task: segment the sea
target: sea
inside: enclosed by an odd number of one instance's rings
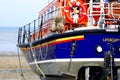
[[[12,52],[10,51],[15,52],[17,52],[17,46],[16,48],[17,41],[18,27],[0,27],[0,52]]]

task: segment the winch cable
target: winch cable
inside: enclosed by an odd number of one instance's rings
[[[35,51],[33,51],[32,45],[32,41],[30,41],[30,31],[28,36],[27,34],[27,31],[25,30],[24,31],[26,40],[27,39],[30,49],[32,55],[34,60],[34,62],[37,68],[40,72],[45,80],[46,80],[46,77],[44,73],[40,67],[37,62],[37,60],[35,56]],[[35,33],[35,32],[34,31],[34,33]],[[35,36],[35,35],[34,34],[34,36]]]
[[[46,50],[45,55],[45,57],[43,57],[42,53],[43,55],[42,50],[40,46],[40,52],[39,50],[40,54],[40,55],[43,61],[44,60],[47,58],[48,52],[48,42],[47,44],[45,52]]]
[[[20,54],[18,46],[17,47],[18,57],[20,69],[21,74],[20,75],[22,78],[22,80],[26,80],[25,79],[23,72],[21,61]]]
[[[32,46],[32,42],[30,41],[29,43],[31,52],[33,55],[34,61],[37,68],[41,73],[44,79],[46,80],[46,77],[44,73],[40,67],[37,63],[37,62],[34,51],[33,52]]]
[[[27,36],[26,30],[24,30],[25,32],[24,31],[25,37],[24,39],[27,38],[30,48],[31,53],[32,53],[35,64],[37,68],[41,73],[44,79],[46,80],[46,76],[45,75],[37,63],[37,62],[34,51],[33,51],[32,47],[32,43],[29,39],[29,36]],[[20,58],[18,45],[17,44],[18,55],[20,67],[21,71],[21,75],[23,79],[24,80],[25,80],[25,78],[23,74],[22,67],[20,60],[22,60]]]

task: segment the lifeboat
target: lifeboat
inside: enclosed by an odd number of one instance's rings
[[[18,35],[18,40],[17,47],[19,47],[21,51],[24,55],[30,67],[40,78],[40,80],[116,80],[120,80],[120,21],[119,14],[120,14],[119,3],[116,2],[108,3],[110,6],[106,4],[105,0],[54,0],[50,3],[40,11],[38,19],[35,20],[28,24],[24,26],[19,28]],[[104,17],[104,12],[106,12],[105,16]],[[118,17],[119,19],[113,19]],[[108,8],[103,8],[106,7]],[[106,22],[108,21],[109,23]],[[19,49],[18,52],[19,54]]]

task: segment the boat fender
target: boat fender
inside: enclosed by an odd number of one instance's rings
[[[61,22],[57,24],[57,31],[63,31],[64,29],[64,27],[63,22],[62,24]]]
[[[61,31],[65,30],[64,29],[64,24],[63,26],[64,20],[65,19],[61,16],[59,16],[55,18],[56,26],[58,32]]]
[[[54,19],[53,19],[50,25],[50,31],[52,32],[56,32],[56,23]]]
[[[64,29],[64,24],[63,26],[64,20],[65,19],[61,16],[57,17],[55,17],[52,21],[50,26],[50,30],[53,32],[57,32],[55,31],[62,32]]]

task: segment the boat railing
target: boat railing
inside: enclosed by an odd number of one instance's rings
[[[32,36],[34,40],[36,40],[35,36],[37,35],[35,34],[34,33],[40,29],[38,26],[38,19],[35,20],[28,24],[24,26],[19,28],[18,35],[18,44],[25,43],[27,43],[32,40],[30,39],[31,37]],[[39,35],[38,37],[40,37]]]
[[[115,16],[119,16],[118,18],[120,18],[120,8],[120,3],[116,2],[113,2],[111,5],[111,13],[113,17]],[[114,13],[114,10],[118,10],[119,12],[117,13],[118,12]],[[117,6],[115,5],[119,5],[119,6]]]
[[[43,38],[51,34],[47,33],[49,32],[44,33],[47,35],[42,36],[42,30],[48,26],[50,26],[50,21],[56,16],[60,16],[60,14],[62,7],[60,7],[56,9],[55,10],[50,12],[46,14],[46,16],[49,15],[51,15],[51,17],[48,17],[50,18],[45,21],[44,20],[44,16],[41,16],[37,19],[24,26],[20,28],[19,27],[18,36],[18,44],[25,43],[27,43],[31,41],[35,41],[39,39]],[[52,16],[53,15],[55,16]]]
[[[91,26],[89,27],[94,26],[94,23],[97,23],[97,27],[98,26],[102,23],[100,22],[106,19],[104,17],[109,14],[110,14],[110,10],[109,12],[110,8],[110,4],[107,2],[103,2],[102,0],[99,2],[92,2],[92,1],[86,4],[90,6],[89,7],[87,11],[88,15],[88,22],[89,22],[88,26]],[[93,22],[95,21],[94,18],[94,17],[98,17],[99,19],[97,20],[99,21]],[[109,10],[108,11],[106,14],[105,10]]]
[[[52,10],[48,12],[46,12],[46,15],[44,11],[43,14],[39,15],[39,21],[40,21],[42,20],[43,24],[44,27],[48,21],[57,16],[60,16],[61,15],[60,11],[61,13],[62,7],[58,7],[58,8]],[[44,24],[45,24],[45,25],[44,26]],[[39,22],[39,23],[40,23],[40,22]]]
[[[94,3],[90,3],[86,4],[89,5],[88,11],[89,15],[95,16],[99,16],[104,15],[104,16],[109,14],[110,12],[111,11],[107,11],[109,12],[107,13],[104,12],[107,8],[108,10],[110,9],[110,4],[107,2],[95,2]]]
[[[112,29],[117,30],[118,29],[118,25],[117,22],[119,18],[120,20],[120,6],[117,5],[120,5],[120,3],[116,2],[108,3],[110,2],[104,2],[100,1],[102,2],[97,3],[99,2],[91,2],[87,4],[89,4],[88,13],[88,17],[89,25],[87,26],[94,26],[94,21],[93,23],[94,19],[95,16],[99,18],[98,19],[95,23],[97,22],[97,26],[103,29]],[[109,16],[112,16],[110,19]],[[117,15],[117,19],[116,17]],[[106,17],[107,16],[109,17]]]
[[[110,7],[108,11],[110,11],[110,12],[105,19],[106,25],[106,29],[115,30],[113,31],[118,30],[118,28],[120,24],[119,25],[118,21],[120,18],[120,6],[117,5],[120,5],[120,3],[116,2],[111,2],[110,5]]]
[[[120,4],[120,3],[116,2],[112,2],[111,4],[108,2],[96,2],[92,3],[87,3],[87,5],[89,5],[88,11],[89,15],[96,16],[105,15],[103,16],[108,15],[110,15],[110,13],[114,16],[115,15],[120,16],[120,14],[118,13],[114,13],[114,10],[120,10]],[[100,13],[101,14],[96,14],[96,13]],[[115,6],[118,5],[119,5],[119,6]],[[107,10],[109,11],[106,11]],[[104,13],[104,11],[105,11],[105,12]]]

